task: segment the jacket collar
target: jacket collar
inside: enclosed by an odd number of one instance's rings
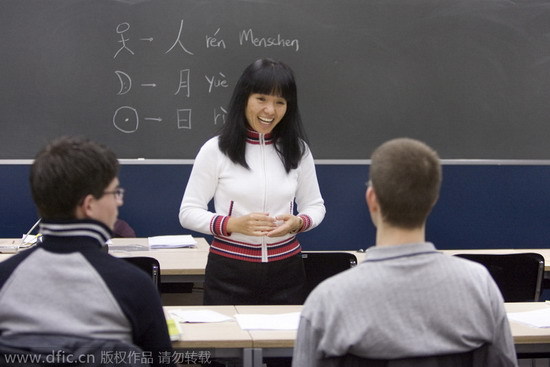
[[[257,145],[262,143],[262,138],[264,144],[272,144],[273,142],[273,137],[272,133],[265,134],[261,134],[255,131],[248,129],[247,132],[247,143],[253,144]]]
[[[73,238],[77,237],[82,238],[87,238],[95,241],[99,246],[105,246],[106,242],[111,238],[112,234],[111,230],[104,224],[98,221],[89,219],[83,220],[51,221],[43,220],[40,226],[40,233],[44,236],[44,240],[48,240],[48,237],[67,238]]]
[[[404,244],[389,246],[374,246],[367,249],[366,254],[366,261],[381,261],[426,254],[441,254],[432,243],[428,242],[418,243]]]

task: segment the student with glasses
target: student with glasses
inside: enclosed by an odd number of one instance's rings
[[[87,348],[102,341],[110,345],[115,342],[141,350],[133,357],[145,358],[151,366],[172,365],[170,358],[172,351],[165,318],[157,289],[147,274],[135,266],[104,252],[105,243],[111,236],[118,214],[118,208],[123,204],[124,190],[119,185],[118,173],[119,165],[114,153],[102,146],[85,139],[75,138],[61,138],[47,145],[36,157],[30,172],[30,183],[32,195],[42,220],[40,227],[43,240],[39,245],[24,251],[0,263],[0,351],[5,340],[12,344],[20,339],[24,347],[32,344],[29,338],[44,338],[37,347],[54,345],[68,340],[71,346]],[[131,365],[136,361],[118,360],[125,365]],[[98,355],[95,362],[100,362]]]

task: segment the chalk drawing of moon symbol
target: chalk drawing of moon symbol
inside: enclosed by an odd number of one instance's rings
[[[117,95],[123,95],[127,93],[131,90],[132,85],[132,81],[129,75],[121,71],[118,70],[114,72],[117,76],[120,82],[120,89]]]
[[[128,106],[123,106],[118,108],[115,112],[113,116],[113,123],[116,128],[120,131],[124,133],[132,133],[138,130],[139,124],[139,119],[137,111],[133,108]]]

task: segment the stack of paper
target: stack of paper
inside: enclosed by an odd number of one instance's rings
[[[42,238],[40,234],[35,235],[27,234],[28,235],[23,235],[22,238],[21,243],[22,241],[21,247],[28,247],[34,245],[38,243],[42,240]]]
[[[275,314],[238,314],[234,316],[242,330],[297,330],[299,325],[300,316],[300,312],[291,312],[293,313]]]
[[[150,249],[171,248],[181,248],[185,247],[188,248],[192,248],[196,247],[197,243],[195,239],[190,235],[170,235],[166,236],[157,236],[148,238],[149,246]]]
[[[539,310],[532,311],[518,312],[512,312],[508,313],[508,320],[520,322],[531,326],[538,327],[550,327],[550,307],[546,307]]]
[[[520,312],[508,313],[507,315],[509,320],[518,322],[526,324],[532,326],[541,328],[545,328],[550,327],[550,307],[546,307],[544,308],[532,311]]]
[[[169,312],[171,317],[179,322],[188,323],[208,323],[230,321],[234,319],[218,312],[207,310],[173,310]]]

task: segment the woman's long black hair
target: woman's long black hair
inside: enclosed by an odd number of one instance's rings
[[[247,67],[236,84],[231,98],[226,122],[222,128],[219,140],[219,149],[235,163],[249,169],[245,156],[247,133],[249,126],[245,114],[246,107],[249,96],[254,93],[281,96],[287,101],[287,109],[283,118],[272,131],[273,142],[287,173],[292,169],[297,168],[304,153],[307,140],[299,112],[297,98],[297,90],[293,72],[286,64],[269,59],[259,59]]]

